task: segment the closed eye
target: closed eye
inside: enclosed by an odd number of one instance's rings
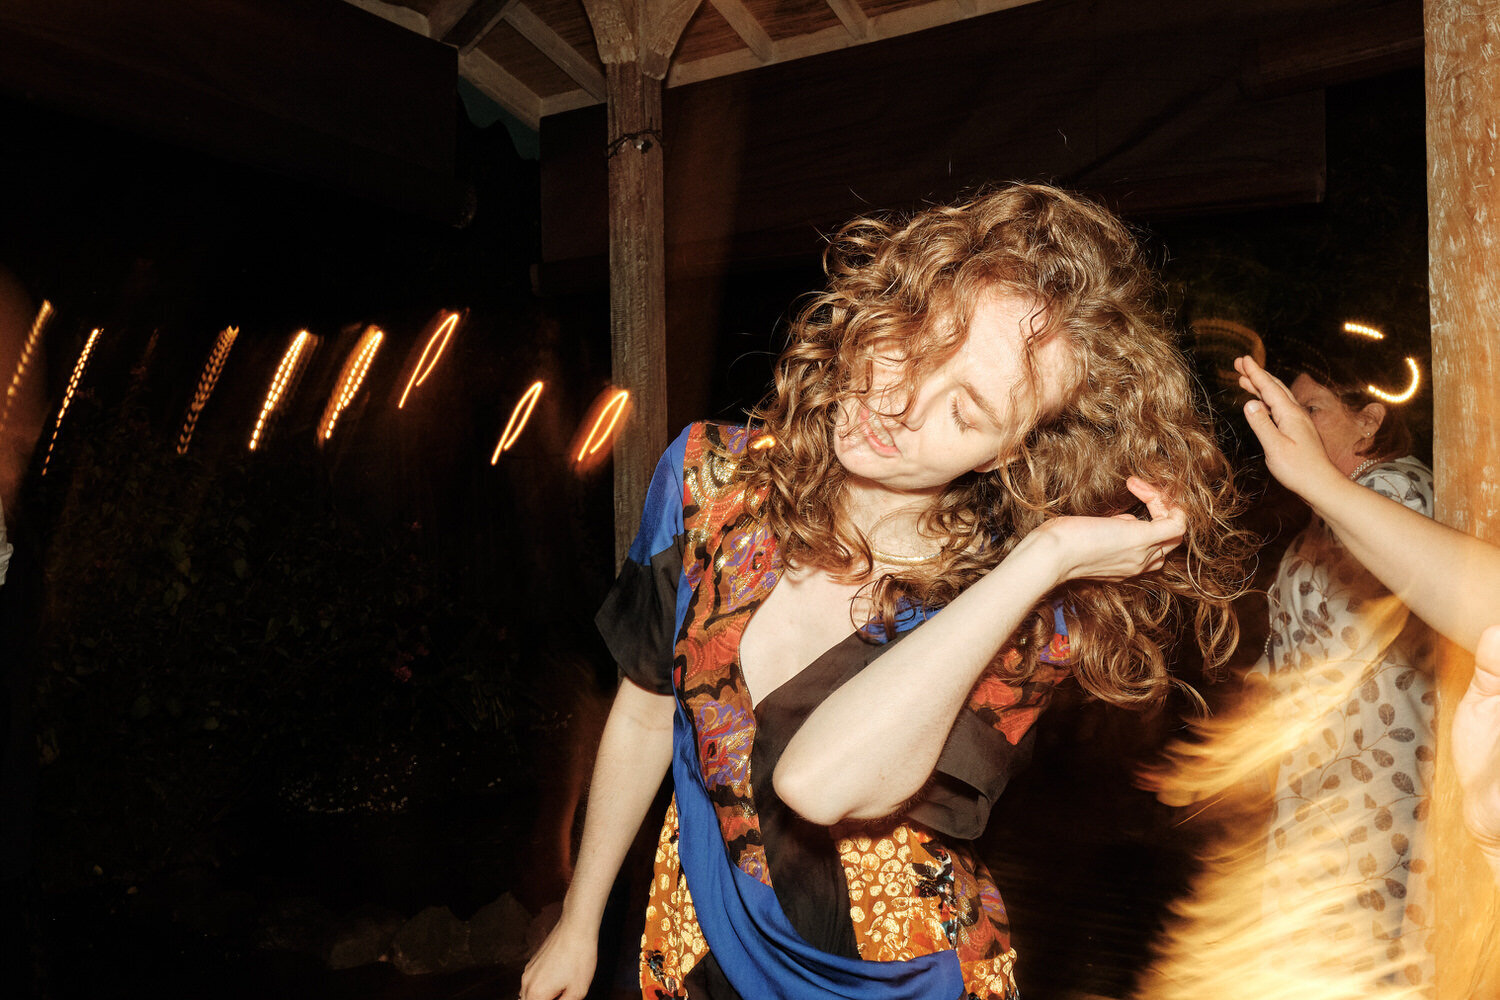
[[[961,432],[966,432],[973,429],[973,425],[964,420],[960,412],[957,397],[954,397],[951,404],[951,413],[954,422]]]

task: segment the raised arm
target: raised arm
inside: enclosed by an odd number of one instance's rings
[[[1471,652],[1476,650],[1481,631],[1500,620],[1500,549],[1443,525],[1351,481],[1329,462],[1311,421],[1284,384],[1247,357],[1236,360],[1241,386],[1258,397],[1245,406],[1247,420],[1264,448],[1268,469],[1281,483],[1300,496],[1327,523],[1351,554],[1428,625]]]
[[[625,856],[666,773],[671,757],[673,697],[650,692],[627,679],[621,682],[601,738],[586,811],[583,835],[574,876],[565,897],[559,922],[526,967],[522,979],[521,1000],[579,1000],[587,993],[596,963],[599,930],[608,894]]]
[[[810,716],[789,743],[772,778],[779,797],[802,816],[820,825],[889,815],[919,792],[932,772],[953,723],[978,678],[1036,603],[1061,582],[1081,578],[1122,580],[1159,567],[1184,534],[1185,518],[1142,482],[1131,479],[1131,490],[1147,503],[1154,519],[1066,517],[1053,520],[1024,539],[1001,564],[832,694]]]

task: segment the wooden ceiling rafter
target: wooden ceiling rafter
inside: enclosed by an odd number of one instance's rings
[[[919,0],[870,14],[859,0],[822,0],[837,19],[809,33],[791,34],[742,0],[706,0],[723,22],[717,29],[725,40],[740,43],[730,50],[685,61],[673,61],[673,52],[704,0],[581,0],[602,63],[638,62],[643,72],[674,87],[886,39],[1027,4],[1038,0]],[[577,44],[582,29],[576,7],[535,0],[405,0],[424,8],[426,13],[396,0],[345,0],[351,4],[458,50],[460,75],[531,128],[539,128],[542,117],[605,102],[608,82],[591,52],[581,51]],[[577,89],[555,94],[527,79],[521,68],[509,68],[482,47],[485,38],[503,22],[577,85]]]

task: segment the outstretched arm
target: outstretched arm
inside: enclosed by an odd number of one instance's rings
[[[1359,562],[1430,627],[1474,653],[1483,628],[1500,620],[1500,549],[1445,526],[1347,479],[1328,459],[1310,419],[1293,398],[1285,385],[1246,356],[1236,361],[1241,386],[1257,397],[1245,406],[1247,420],[1264,448],[1268,469],[1282,483],[1307,502]]]
[[[559,922],[527,965],[522,978],[521,1000],[579,1000],[587,993],[596,963],[599,930],[608,894],[625,856],[667,770],[671,755],[673,697],[649,692],[627,679],[620,684],[600,741],[575,874],[567,892]]]
[[[1052,520],[1021,541],[997,567],[823,701],[790,741],[772,777],[777,794],[794,810],[816,824],[830,826],[847,819],[873,819],[891,814],[920,791],[936,764],[947,735],[978,678],[1035,604],[1057,585],[1069,579],[1121,580],[1158,568],[1184,535],[1186,517],[1141,481],[1132,478],[1129,488],[1146,503],[1154,519],[1071,517]]]

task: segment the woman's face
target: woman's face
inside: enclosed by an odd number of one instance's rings
[[[1363,452],[1383,419],[1383,409],[1373,404],[1361,410],[1350,410],[1331,390],[1302,373],[1289,386],[1294,399],[1309,415],[1330,461],[1347,476],[1351,474],[1366,458]]]
[[[1061,336],[1048,332],[1032,336],[1043,324],[1031,299],[994,292],[978,302],[967,337],[951,357],[923,377],[908,405],[901,379],[901,357],[876,358],[869,395],[844,399],[837,414],[834,438],[835,455],[851,477],[851,485],[911,496],[934,495],[965,472],[992,470],[1036,420],[1036,414],[1053,411],[1072,387],[1073,361]]]

